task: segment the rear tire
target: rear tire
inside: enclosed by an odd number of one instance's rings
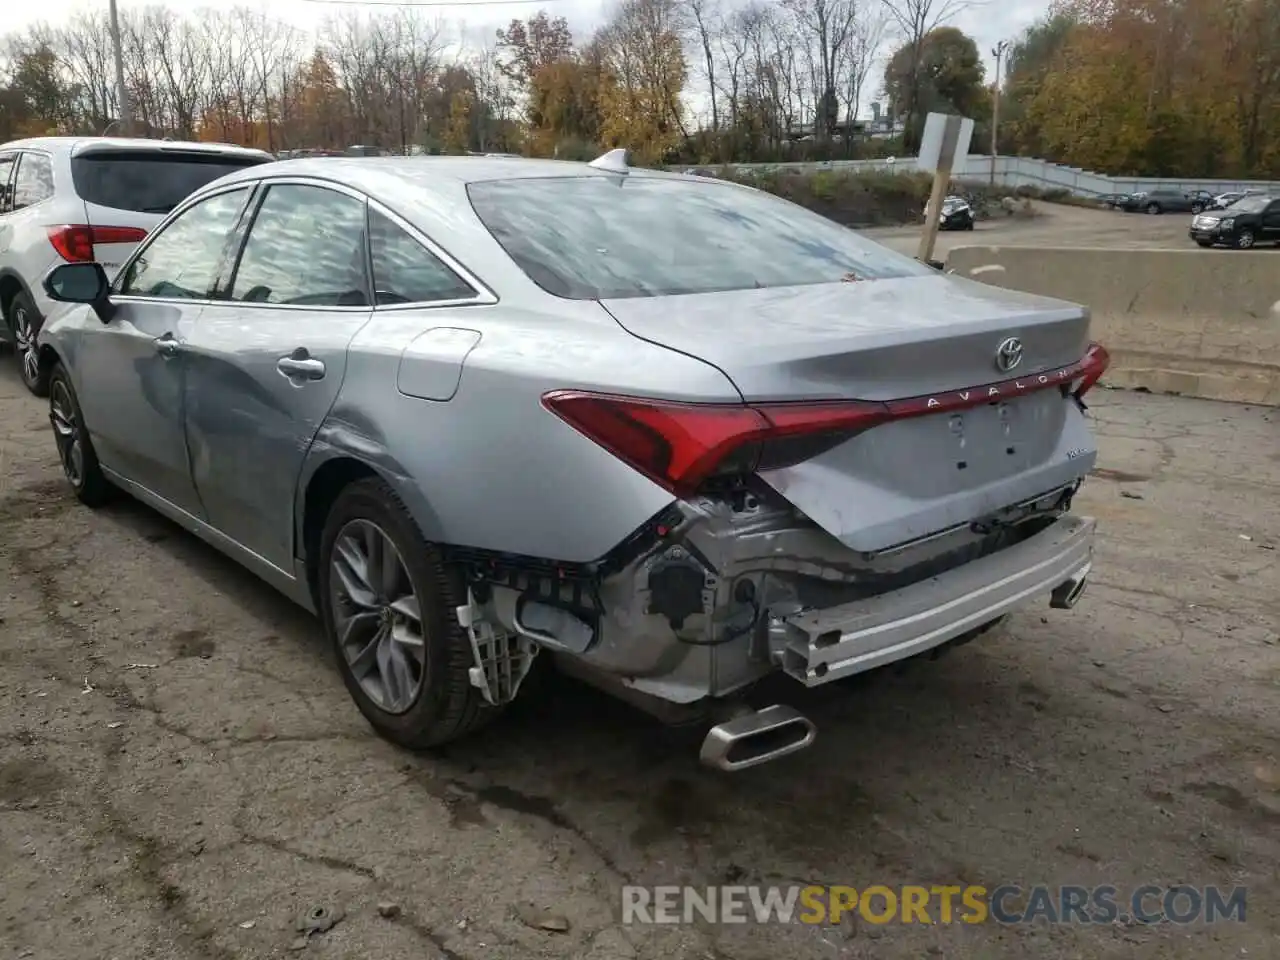
[[[49,370],[39,363],[39,352],[36,342],[43,320],[30,297],[24,290],[14,296],[9,305],[9,322],[14,336],[15,350],[23,383],[33,395],[44,398],[49,395]]]
[[[1197,203],[1191,205],[1191,212],[1197,215],[1201,213],[1204,208],[1203,204]]]
[[[114,490],[102,471],[88,431],[85,427],[82,412],[68,373],[59,361],[46,374],[50,399],[50,419],[63,472],[78,500],[89,507],[97,507],[109,501]]]
[[[1146,206],[1146,213],[1149,215],[1157,215],[1162,212],[1160,206],[1157,204],[1153,203]]]
[[[454,609],[467,600],[462,578],[443,564],[438,548],[424,541],[416,524],[394,491],[379,478],[354,482],[339,494],[324,525],[319,556],[317,599],[326,633],[334,648],[345,685],[363,715],[381,736],[408,749],[421,750],[456,740],[495,718],[502,711],[487,703],[468,675],[474,661],[469,637],[459,623]]]

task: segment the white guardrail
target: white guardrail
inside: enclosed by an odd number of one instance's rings
[[[1007,156],[997,156],[995,162],[995,183],[1006,187],[1031,186],[1042,190],[1063,189],[1082,197],[1157,189],[1206,190],[1214,194],[1252,189],[1280,192],[1280,182],[1266,181],[1131,177],[1112,177],[1035,158]],[[776,163],[735,163],[727,166],[746,173],[791,170],[802,172],[829,170],[856,172],[880,171],[894,173],[916,173],[916,157],[905,157],[892,160],[840,160],[820,162]],[[953,172],[953,179],[990,182],[992,160],[989,155],[971,154],[958,162]]]

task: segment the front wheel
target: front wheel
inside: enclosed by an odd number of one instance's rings
[[[1238,249],[1252,249],[1255,243],[1255,236],[1252,230],[1246,228],[1241,230],[1237,235],[1235,244]]]
[[[77,498],[87,506],[95,507],[107,502],[113,489],[102,471],[90,437],[85,427],[81,408],[65,367],[59,362],[48,375],[50,419],[59,458],[65,476]]]
[[[24,291],[15,295],[10,304],[10,320],[14,338],[15,350],[23,383],[32,394],[39,397],[47,397],[49,392],[49,370],[41,368],[37,339],[43,321],[29,295]]]
[[[457,574],[443,565],[438,549],[423,540],[416,524],[393,490],[379,479],[357,481],[342,491],[330,512],[321,538],[318,599],[325,629],[334,646],[343,680],[361,712],[380,735],[401,746],[418,751],[460,738],[498,714],[469,680],[474,658],[469,637],[458,622],[455,609],[466,601],[465,588]]]

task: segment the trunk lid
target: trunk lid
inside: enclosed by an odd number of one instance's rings
[[[977,520],[1008,506],[1068,484],[1091,469],[1097,452],[1080,410],[1057,389],[1033,389],[1049,377],[1079,361],[1087,349],[1089,316],[1080,306],[944,275],[671,297],[607,300],[602,304],[631,335],[712,363],[725,373],[748,402],[937,398],[942,404],[979,386],[990,400],[978,406],[884,423],[796,466],[761,473],[762,478],[804,513],[856,551],[874,552]],[[1021,341],[1020,362],[1006,370],[997,365],[997,349],[1011,337]]]

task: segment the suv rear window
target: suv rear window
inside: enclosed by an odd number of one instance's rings
[[[166,214],[191,193],[227,173],[267,161],[257,158],[147,151],[118,151],[86,154],[72,159],[72,176],[77,195],[88,203],[116,209],[155,214]]]
[[[933,270],[802,207],[769,195],[711,179],[679,180],[632,174],[626,177],[588,176],[481,181],[470,184],[467,191],[480,220],[527,275],[551,294],[572,299],[648,297],[911,276],[933,275]]]

